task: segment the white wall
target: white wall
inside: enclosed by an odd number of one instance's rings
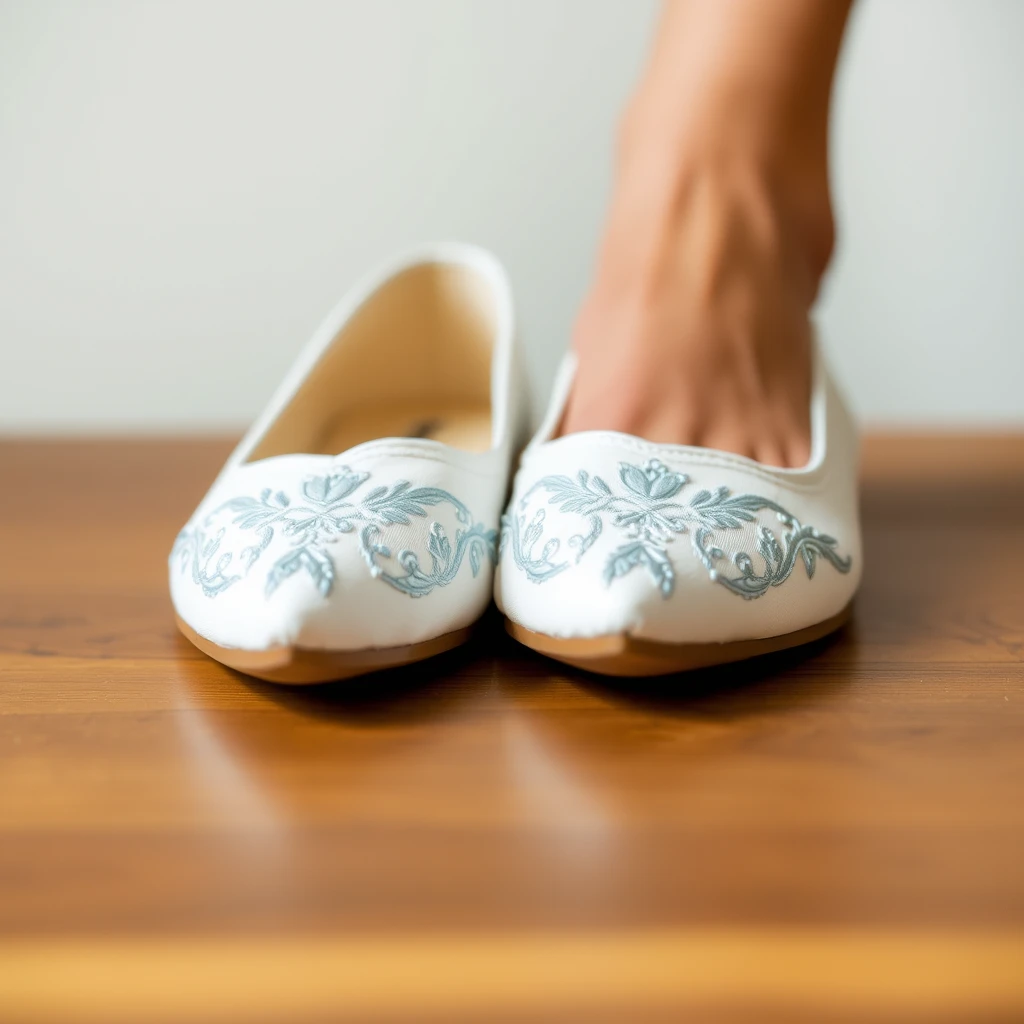
[[[655,13],[654,0],[348,0],[313,2],[238,0],[0,0],[0,430],[195,430],[243,425],[256,411],[318,320],[364,267],[411,240],[459,236],[493,246],[507,262],[517,285],[533,376],[542,398],[586,281],[608,184],[611,137],[619,109],[643,57]],[[843,240],[821,309],[830,351],[862,416],[876,423],[1024,423],[1024,193],[1024,60],[1024,2],[1003,0],[864,0],[852,27],[837,97],[836,176]]]
[[[834,361],[861,415],[877,423],[1024,424],[1024,4],[1017,0],[868,0],[854,17],[837,90],[834,127],[835,180],[842,238],[820,313]]]

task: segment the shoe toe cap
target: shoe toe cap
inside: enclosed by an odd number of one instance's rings
[[[523,627],[555,637],[580,638],[622,634],[668,643],[711,643],[770,637],[798,630],[838,615],[854,596],[861,568],[856,513],[826,493],[799,493],[765,475],[755,479],[735,465],[670,468],[660,459],[593,458],[590,469],[557,472],[558,466],[523,467],[504,521],[496,593],[504,614]]]
[[[440,466],[427,481],[415,484],[397,474],[404,468],[385,465],[357,472],[344,465],[316,473],[270,465],[218,483],[177,538],[169,560],[170,590],[177,614],[194,632],[218,645],[253,650],[292,646],[345,651],[417,643],[469,625],[485,609],[491,591],[491,572],[496,550],[496,528],[474,518],[467,505],[439,482],[451,484]]]

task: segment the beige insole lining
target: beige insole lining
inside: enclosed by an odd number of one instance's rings
[[[350,409],[329,425],[317,447],[316,454],[338,454],[362,443],[380,438],[429,438],[456,448],[473,452],[483,452],[491,447],[491,414],[488,404],[446,401],[426,398],[389,402],[379,402]]]

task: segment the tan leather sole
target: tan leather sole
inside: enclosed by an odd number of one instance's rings
[[[305,685],[346,679],[372,672],[401,666],[423,660],[452,649],[466,642],[472,633],[469,627],[448,633],[430,640],[408,645],[388,648],[371,648],[355,651],[334,651],[285,646],[256,651],[221,646],[199,635],[179,617],[175,616],[178,628],[186,638],[205,654],[234,670],[274,683],[293,685]]]
[[[506,630],[514,639],[540,653],[578,668],[597,673],[616,676],[654,676],[704,668],[747,659],[812,642],[836,630],[848,620],[852,610],[852,601],[839,614],[810,627],[773,637],[724,643],[684,644],[670,644],[635,638],[625,634],[613,634],[589,638],[563,639],[530,630],[505,618]]]

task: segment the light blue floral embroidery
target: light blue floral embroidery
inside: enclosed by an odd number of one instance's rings
[[[190,568],[194,582],[210,597],[217,596],[246,576],[273,540],[276,529],[289,539],[292,546],[269,568],[264,591],[268,599],[283,581],[301,571],[306,572],[322,595],[329,595],[337,574],[328,546],[360,525],[359,548],[372,576],[415,598],[452,583],[467,553],[473,576],[478,574],[483,557],[495,561],[496,531],[474,522],[468,508],[445,489],[412,486],[407,480],[373,488],[357,499],[348,500],[371,476],[342,465],[336,473],[308,478],[302,485],[303,502],[295,505],[284,491],[264,490],[258,498],[247,496],[233,498],[212,511],[198,524],[181,531],[171,555],[179,558],[182,572]],[[424,569],[416,552],[405,549],[394,555],[382,539],[385,527],[410,524],[413,517],[426,518],[428,508],[446,504],[452,507],[458,524],[453,543],[437,520],[429,526],[426,545],[431,567]],[[228,529],[225,525],[211,533],[212,525],[224,511],[231,513],[234,528],[255,533],[254,542],[238,551],[221,550]],[[389,572],[383,563],[393,558],[404,572]]]
[[[810,579],[820,555],[842,573],[850,571],[852,560],[836,553],[837,540],[801,523],[790,512],[769,499],[751,494],[732,494],[727,487],[696,492],[685,504],[675,500],[690,479],[684,474],[672,471],[656,459],[639,466],[620,462],[619,477],[625,491],[617,493],[601,478],[581,470],[575,479],[564,475],[545,476],[532,486],[502,519],[502,550],[509,546],[514,563],[534,582],[543,583],[569,568],[571,560],[558,558],[562,542],[556,536],[544,540],[547,509],[541,507],[526,521],[531,496],[543,491],[549,506],[584,517],[586,530],[567,538],[577,563],[601,535],[606,520],[623,533],[623,542],[611,552],[602,574],[607,585],[642,565],[666,599],[674,592],[675,571],[666,546],[678,535],[690,534],[693,551],[708,571],[709,578],[747,599],[756,598],[787,580],[800,558]],[[718,568],[726,553],[714,543],[718,531],[736,530],[758,519],[758,512],[771,511],[784,528],[781,546],[774,532],[762,522],[756,526],[757,550],[764,562],[764,572],[757,575],[751,555],[740,550],[730,558],[739,575],[729,575]]]

